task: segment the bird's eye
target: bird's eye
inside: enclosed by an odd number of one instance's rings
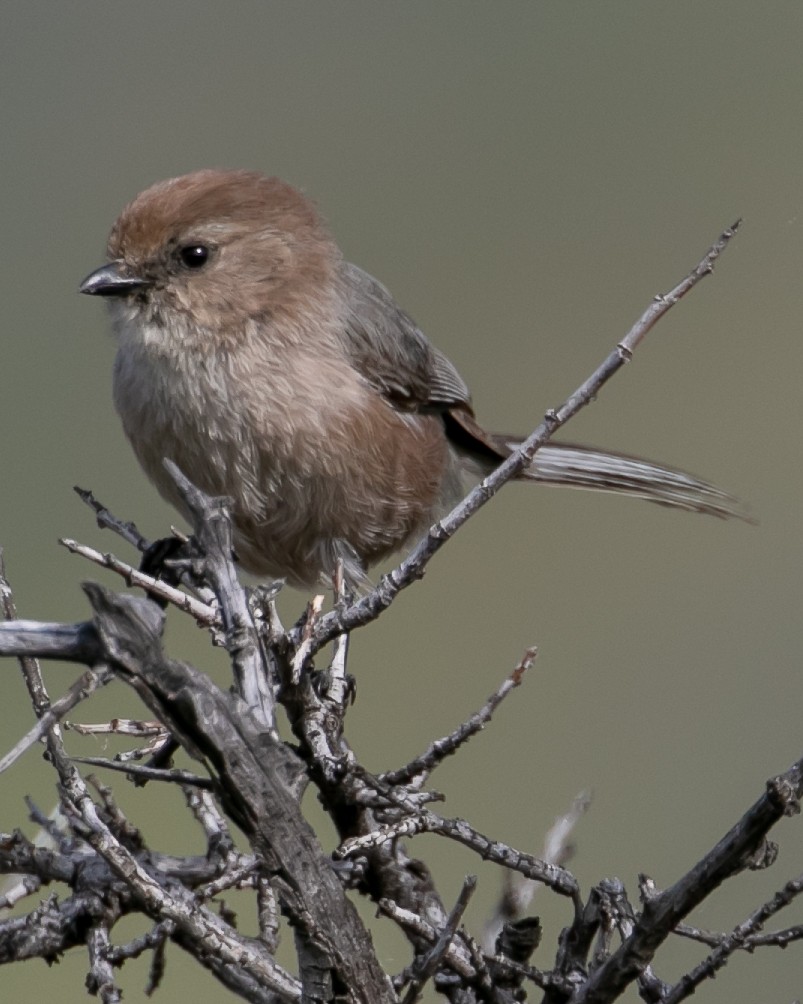
[[[181,262],[186,268],[196,270],[201,268],[208,262],[210,255],[210,249],[206,245],[200,244],[190,244],[180,248],[178,252],[178,256]]]

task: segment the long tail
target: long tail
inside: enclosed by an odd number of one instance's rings
[[[641,458],[572,444],[551,442],[538,450],[531,467],[522,475],[526,479],[552,485],[565,485],[575,488],[622,494],[646,499],[656,503],[724,518],[737,518],[751,523],[756,522],[744,504],[734,496],[684,471],[661,465]],[[510,450],[519,444],[508,438],[505,444]]]
[[[520,475],[521,479],[588,490],[621,494],[642,498],[659,504],[712,515],[722,518],[736,518],[751,523],[756,522],[746,506],[736,497],[684,471],[666,466],[638,457],[561,442],[549,442],[539,449],[530,467]],[[481,469],[488,470],[490,465],[496,465],[520,445],[521,439],[514,436],[486,432],[477,422],[469,406],[464,404],[450,409],[443,415],[448,436],[460,451],[475,456]]]

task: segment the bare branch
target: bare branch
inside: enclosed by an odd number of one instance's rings
[[[799,812],[799,800],[803,791],[803,760],[799,760],[785,773],[769,781],[766,792],[704,858],[670,888],[646,902],[641,916],[634,926],[633,932],[616,952],[592,973],[585,985],[574,994],[572,1004],[604,1004],[615,999],[649,964],[659,946],[683,918],[725,880],[749,865],[751,858],[761,846],[769,829],[783,817]]]
[[[180,769],[161,769],[135,764],[125,764],[108,758],[73,756],[72,761],[76,763],[108,769],[126,774],[133,778],[144,780],[160,781],[182,785],[187,785],[205,790],[212,790],[213,782],[208,778],[202,777]]]
[[[195,487],[172,461],[164,460],[165,467],[175,482],[181,496],[194,518],[196,538],[204,556],[204,568],[206,576],[220,602],[226,649],[230,656],[238,693],[271,732],[276,736],[276,729],[273,687],[278,685],[278,672],[274,670],[271,680],[265,677],[265,668],[271,669],[273,660],[263,652],[245,592],[239,581],[234,567],[231,519],[225,500],[211,498]]]
[[[300,811],[292,789],[302,769],[294,754],[256,720],[243,703],[220,691],[207,677],[186,665],[165,660],[160,647],[161,616],[148,601],[116,596],[98,586],[86,586],[108,659],[194,757],[208,760],[214,769],[223,806],[249,838],[269,872],[296,930],[324,948],[333,967],[358,1000],[378,1004],[392,1001],[389,985],[375,958],[369,937]],[[169,912],[162,902],[159,915],[187,923],[180,911]],[[161,893],[143,887],[139,893],[149,910],[149,896],[164,899]]]
[[[87,944],[91,969],[86,981],[87,990],[92,994],[99,997],[103,1004],[118,1004],[122,999],[122,994],[116,984],[112,965],[108,956],[110,947],[109,931],[107,926],[101,922],[91,928],[87,937]]]
[[[762,905],[728,935],[724,937],[715,950],[693,970],[679,980],[669,993],[664,996],[662,1004],[677,1004],[693,994],[703,981],[714,977],[719,969],[723,967],[734,952],[740,949],[755,947],[755,943],[749,944],[751,937],[763,927],[767,920],[789,904],[803,892],[803,875],[791,880],[770,900]]]
[[[42,739],[67,714],[78,704],[113,679],[113,674],[105,667],[100,666],[96,669],[91,669],[75,682],[64,695],[52,704],[49,709],[42,714],[36,725],[11,748],[0,760],[0,774],[6,770],[30,748]],[[0,631],[7,625],[0,624]]]
[[[150,541],[141,534],[134,523],[120,520],[112,514],[109,509],[99,502],[91,491],[74,486],[74,490],[85,504],[93,510],[99,527],[111,529],[140,552],[146,552],[151,545]]]
[[[497,690],[489,697],[484,706],[458,727],[454,732],[447,736],[433,741],[425,752],[401,768],[381,775],[381,779],[391,785],[395,785],[408,783],[419,775],[428,775],[448,756],[452,755],[469,739],[483,729],[491,719],[495,711],[507,695],[520,684],[526,671],[531,667],[537,654],[536,647],[529,647],[518,665]]]
[[[220,613],[213,607],[160,579],[155,578],[135,568],[109,552],[103,553],[68,538],[60,538],[59,543],[72,553],[83,557],[99,566],[110,570],[122,577],[127,585],[140,587],[148,594],[171,604],[194,618],[198,624],[210,627],[220,627]]]
[[[453,940],[466,908],[476,888],[477,881],[476,876],[468,876],[464,881],[460,894],[443,927],[434,945],[413,967],[412,979],[402,1004],[412,1004],[419,999],[420,991],[427,981],[433,977]]]
[[[399,907],[392,899],[382,899],[377,903],[380,911],[395,921],[400,927],[409,932],[417,938],[434,945],[438,939],[438,932],[419,916],[411,911]],[[476,970],[472,964],[465,949],[450,942],[446,945],[442,958],[461,976],[472,981],[476,978]]]
[[[344,857],[356,854],[402,836],[411,837],[425,832],[440,834],[458,842],[471,849],[483,858],[518,872],[533,880],[543,883],[561,895],[572,898],[579,908],[579,888],[573,875],[564,869],[541,860],[498,841],[494,841],[475,830],[463,819],[448,820],[426,811],[415,816],[408,817],[400,822],[377,830],[362,837],[353,838],[343,843],[335,854]]]
[[[76,662],[92,666],[100,662],[101,651],[95,629],[91,622],[84,622],[72,625],[24,620],[9,620],[0,624],[0,657],[37,658]]]

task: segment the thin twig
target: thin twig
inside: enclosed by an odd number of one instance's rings
[[[160,579],[155,578],[137,569],[108,552],[103,553],[89,546],[81,544],[69,538],[60,538],[59,543],[72,553],[83,557],[97,565],[107,569],[122,577],[127,585],[140,587],[150,595],[166,601],[194,618],[198,624],[208,627],[221,627],[220,613],[216,608],[205,603]]]
[[[307,604],[304,627],[299,637],[291,665],[291,684],[297,686],[301,680],[302,674],[308,662],[317,650],[314,645],[313,640],[314,629],[320,615],[325,599],[324,595],[320,594],[313,597]]]
[[[420,775],[429,775],[446,757],[455,753],[459,747],[484,728],[491,719],[496,709],[512,690],[520,685],[525,672],[532,666],[537,654],[537,647],[529,647],[516,667],[480,709],[472,715],[448,736],[434,740],[424,752],[399,769],[379,775],[382,780],[391,785],[405,784]]]
[[[408,990],[402,1004],[414,1004],[419,998],[422,987],[433,977],[453,940],[468,904],[476,888],[477,876],[467,876],[464,882],[457,900],[448,917],[434,945],[413,967],[413,973]]]
[[[137,958],[146,951],[151,950],[168,939],[175,929],[175,924],[169,920],[156,923],[151,930],[127,943],[119,946],[111,946],[108,955],[110,962],[114,965],[120,967],[126,960]]]
[[[176,768],[170,769],[159,769],[141,765],[120,762],[100,757],[90,757],[74,756],[70,759],[76,763],[107,769],[145,780],[159,781],[190,786],[209,791],[215,789],[211,778],[199,776],[188,771]]]
[[[64,730],[71,730],[82,736],[97,735],[111,735],[130,736],[140,738],[161,737],[165,735],[164,727],[157,721],[147,721],[139,719],[132,719],[116,718],[107,722],[95,723],[63,722]]]
[[[84,489],[74,485],[74,490],[84,503],[92,509],[95,514],[98,527],[110,529],[131,545],[141,552],[147,551],[151,545],[150,541],[141,534],[134,523],[123,521],[113,515],[110,510],[96,499],[92,491]]]
[[[461,819],[446,819],[428,811],[422,811],[417,815],[359,837],[347,839],[335,852],[335,857],[346,857],[363,852],[400,837],[412,837],[422,833],[437,833],[456,841],[471,849],[487,860],[519,872],[527,877],[546,885],[561,895],[572,898],[577,909],[582,908],[577,881],[571,873],[561,867],[549,864],[533,856],[517,850],[508,845],[485,836]]]
[[[714,977],[719,969],[723,967],[734,952],[747,947],[748,939],[763,927],[767,920],[785,907],[803,892],[803,876],[799,876],[795,879],[791,880],[768,901],[763,904],[731,932],[713,952],[689,973],[682,977],[672,989],[663,999],[662,1004],[678,1004],[693,994],[703,981]]]
[[[114,674],[106,666],[99,666],[84,673],[68,690],[63,696],[54,702],[42,715],[37,722],[0,760],[0,773],[4,772],[29,749],[42,739],[51,729],[58,725],[59,721],[75,707],[98,689],[114,679]]]
[[[742,945],[735,946],[739,949],[751,952],[756,948],[771,947],[786,948],[791,942],[803,940],[803,925],[793,925],[789,927],[761,934],[754,934],[747,937]],[[724,943],[731,936],[724,932],[715,932],[703,929],[687,924],[679,924],[675,929],[674,934],[714,948]]]
[[[383,898],[378,901],[378,907],[381,912],[393,920],[404,930],[410,933],[417,939],[423,939],[433,944],[438,940],[438,932],[429,923],[413,912],[398,906],[392,899]],[[465,946],[459,943],[449,942],[446,947],[444,958],[448,965],[464,978],[473,981],[476,977],[476,971],[469,958]]]

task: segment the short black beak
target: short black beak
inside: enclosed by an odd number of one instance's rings
[[[95,270],[82,281],[79,287],[81,293],[104,296],[124,296],[137,290],[150,285],[150,281],[140,276],[133,275],[123,261],[114,261]]]

